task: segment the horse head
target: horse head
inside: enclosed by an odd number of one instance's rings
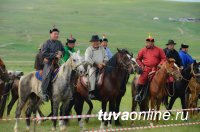
[[[175,61],[176,60],[172,58],[168,58],[166,62],[165,67],[167,71],[168,74],[174,77],[175,81],[176,79],[177,81],[182,79],[182,76],[179,68],[176,64]]]
[[[117,48],[118,51],[116,55],[117,55],[117,63],[124,69],[128,70],[129,73],[133,73],[131,72],[135,70],[134,66],[135,67],[133,63],[131,55],[128,51],[129,50],[123,49],[119,49]]]
[[[78,51],[73,53],[70,51],[69,50],[70,56],[70,57],[72,64],[73,70],[77,71],[78,73],[82,75],[82,73],[83,75],[86,71],[84,67],[84,61],[85,63],[84,59],[80,54],[80,50],[78,50]]]
[[[200,61],[199,63],[195,62],[192,64],[191,65],[191,73],[194,78],[195,78],[198,83],[200,83]]]
[[[136,60],[133,56],[133,55],[132,51],[131,54],[127,54],[127,55],[131,60],[133,64],[133,71],[139,74],[143,73],[142,72],[142,69],[139,65]]]
[[[5,65],[1,59],[0,60],[0,79],[6,82],[10,79],[9,78],[7,70]]]

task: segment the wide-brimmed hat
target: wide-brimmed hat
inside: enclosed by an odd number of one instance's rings
[[[99,36],[97,35],[92,35],[90,42],[99,41],[100,41]]]
[[[165,45],[171,45],[169,44],[175,45],[177,44],[173,41],[175,40],[168,40],[168,43]]]
[[[181,44],[181,48],[189,48],[189,45],[183,44]]]

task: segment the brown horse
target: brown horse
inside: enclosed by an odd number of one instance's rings
[[[105,113],[106,109],[107,103],[109,103],[109,112],[112,112],[116,110],[116,100],[119,95],[120,95],[121,87],[124,82],[124,78],[127,76],[127,72],[131,73],[136,64],[133,63],[131,56],[128,51],[124,49],[120,50],[118,48],[118,51],[108,62],[105,67],[104,76],[103,76],[101,85],[96,87],[97,93],[96,91],[97,95],[96,94],[97,100],[98,100],[102,102],[102,112]],[[89,97],[88,87],[82,83],[81,78],[82,77],[79,77],[76,86],[75,91],[76,96],[74,97],[75,99],[75,109],[78,115],[82,114],[83,105],[84,99],[86,102],[90,102],[89,105],[90,105],[90,109],[88,114],[92,112],[91,111],[93,107],[91,100]],[[101,126],[103,129],[106,122],[102,119]],[[111,120],[108,121],[108,126],[111,126]],[[82,124],[80,125],[81,122],[79,122],[80,127]]]
[[[200,93],[200,63],[194,63],[192,64],[191,65],[191,73],[193,77],[191,78],[189,82],[188,87],[190,91],[190,95],[188,104],[188,108],[197,108],[198,97]],[[190,111],[189,111],[191,115],[193,115],[197,114],[197,111],[196,110],[192,110]]]
[[[4,98],[5,90],[5,86],[9,80],[9,78],[7,70],[5,65],[2,59],[0,57],[0,118],[2,118],[3,114],[1,113],[3,113],[1,108],[2,108],[3,105],[4,107],[4,102],[2,102],[2,98],[4,101],[5,96]]]
[[[151,82],[150,83],[149,91],[150,93],[151,106],[151,110],[155,110],[158,111],[160,110],[160,106],[162,102],[167,95],[166,86],[166,82],[169,76],[172,76],[175,80],[179,80],[183,77],[182,76],[179,69],[175,63],[175,60],[170,58],[161,66],[161,67],[155,74]],[[156,120],[158,123],[158,117],[157,115]]]

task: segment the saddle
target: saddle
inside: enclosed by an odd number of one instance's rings
[[[101,71],[99,75],[98,76],[97,74],[96,85],[98,88],[102,85],[104,76],[104,70],[102,73]],[[89,80],[87,76],[80,76],[80,81],[83,86],[88,88],[90,84],[89,85]]]
[[[39,71],[36,71],[35,75],[38,80],[41,81],[42,81],[42,76],[41,72],[42,74],[41,70],[37,70]],[[52,74],[51,81],[54,80],[54,79],[57,75],[59,71],[59,68],[56,68]]]

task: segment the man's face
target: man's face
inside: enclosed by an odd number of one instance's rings
[[[99,46],[99,41],[94,41],[93,40],[92,45],[94,48],[98,48]]]
[[[104,41],[101,43],[102,46],[106,48],[108,46],[108,42]]]
[[[50,35],[52,40],[58,40],[59,36],[59,33],[54,31],[54,33],[53,31]]]
[[[146,41],[146,47],[149,48],[154,46],[154,42],[152,42]]]
[[[187,52],[188,52],[188,48],[182,48],[182,51]]]
[[[173,44],[170,44],[167,46],[169,50],[170,48],[171,50],[174,49],[174,45]]]
[[[75,47],[75,43],[68,43],[68,45],[70,48],[74,48]]]

